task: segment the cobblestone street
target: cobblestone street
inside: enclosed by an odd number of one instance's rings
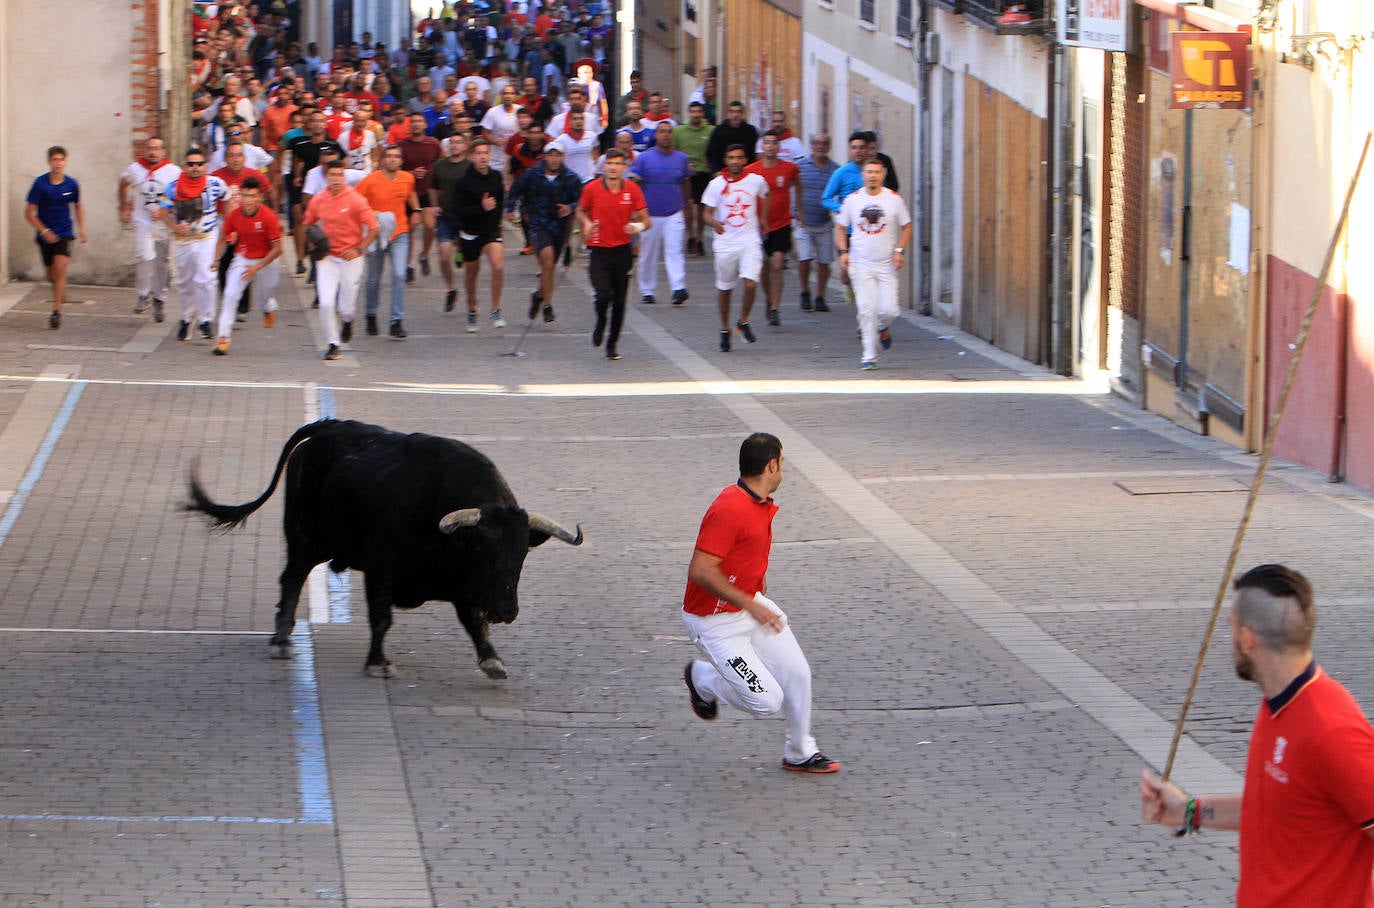
[[[799,310],[795,271],[787,271],[781,328],[752,317],[759,340],[720,354],[710,258],[689,258],[687,305],[642,305],[634,288],[616,363],[589,344],[593,316],[584,262],[576,262],[556,294],[557,322],[533,324],[516,357],[535,266],[508,242],[504,328],[464,334],[462,306],[445,315],[439,269],[410,287],[405,342],[358,334],[339,362],[325,362],[311,286],[284,271],[276,328],[250,313],[225,357],[133,312],[132,290],[74,287],[59,332],[46,329],[46,285],[0,287],[0,783],[0,906],[671,906],[1130,906],[1227,904],[1235,887],[1235,835],[1209,832],[1182,840],[1140,822],[1135,784],[1142,767],[1160,768],[1257,459],[1133,408],[1093,381],[1062,380],[932,320],[906,313],[877,372],[861,373],[853,310],[832,289],[828,314]],[[360,575],[317,576],[302,603],[294,661],[266,659],[284,553],[281,491],[241,530],[219,534],[180,510],[193,461],[216,501],[238,504],[262,493],[289,433],[323,414],[460,438],[494,459],[524,507],[584,528],[586,544],[535,548],[524,566],[519,620],[491,632],[511,677],[489,681],[448,604],[399,614],[387,640],[397,679],[363,677],[368,625]],[[831,777],[781,772],[782,723],[723,711],[714,725],[692,716],[680,670],[694,652],[679,616],[687,565],[703,510],[735,475],[739,441],[758,429],[782,438],[786,460],[769,582],[813,665],[819,746],[845,768]],[[1281,560],[1309,574],[1322,607],[1317,658],[1368,707],[1374,704],[1369,541],[1374,498],[1277,461],[1266,482],[1238,565]],[[1238,790],[1259,690],[1235,678],[1224,620],[1213,644],[1174,778],[1199,791]]]

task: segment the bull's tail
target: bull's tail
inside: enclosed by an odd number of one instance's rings
[[[324,419],[301,427],[285,443],[268,487],[257,499],[241,505],[220,505],[211,500],[201,485],[197,473],[197,466],[193,463],[188,477],[190,501],[184,504],[184,510],[201,512],[209,515],[215,528],[229,529],[240,525],[266,502],[275,491],[285,466],[296,447],[323,429],[335,423],[335,419]]]

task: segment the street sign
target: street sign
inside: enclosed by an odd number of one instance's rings
[[[1175,31],[1171,35],[1170,72],[1171,80],[1170,109],[1246,109],[1250,106],[1249,87],[1250,58],[1248,33],[1196,32]]]
[[[1110,51],[1126,51],[1128,47],[1128,24],[1132,3],[1128,0],[1057,0],[1057,11],[1059,43],[1071,46],[1095,48]]]

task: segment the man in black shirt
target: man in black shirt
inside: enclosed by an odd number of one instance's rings
[[[491,290],[490,323],[493,328],[503,328],[507,325],[501,314],[501,298],[504,269],[504,250],[502,238],[502,219],[505,195],[503,175],[490,167],[491,146],[485,139],[479,139],[473,142],[469,152],[470,167],[454,186],[454,203],[458,213],[460,226],[459,236],[464,265],[469,334],[477,331],[477,283],[482,257],[487,258],[491,268]]]
[[[727,119],[715,127],[708,142],[705,156],[712,173],[717,173],[725,168],[725,150],[732,145],[738,144],[744,147],[747,159],[746,164],[754,162],[755,157],[754,150],[758,144],[759,134],[756,128],[744,120],[744,104],[736,99],[728,104]]]

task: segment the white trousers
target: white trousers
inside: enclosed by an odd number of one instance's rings
[[[352,321],[355,314],[355,305],[364,273],[365,258],[360,256],[352,260],[346,260],[331,255],[319,260],[317,264],[316,283],[320,304],[320,320],[325,332],[327,344],[340,345],[340,320]]]
[[[878,338],[878,331],[891,325],[900,315],[897,301],[898,281],[897,273],[890,263],[877,264],[857,263],[851,259],[849,270],[850,282],[855,297],[856,315],[861,337],[862,362],[876,361]]]
[[[135,224],[136,290],[140,298],[152,298],[165,301],[170,290],[170,232],[162,224],[143,225]]]
[[[710,662],[695,661],[692,666],[692,683],[706,700],[722,701],[742,711],[762,716],[783,711],[788,726],[784,758],[792,762],[803,762],[819,752],[810,728],[811,700],[811,672],[807,661],[790,627],[777,634],[769,633],[748,612],[723,613],[705,617],[683,612],[684,621],[693,641]]]
[[[685,289],[685,269],[684,254],[685,222],[683,212],[678,212],[670,215],[652,217],[650,229],[639,235],[638,279],[641,295],[651,295],[655,293],[658,281],[658,262],[660,250],[662,250],[671,290],[675,291]]]
[[[172,257],[176,274],[176,284],[180,302],[181,320],[190,323],[208,322],[214,317],[217,283],[215,274],[209,269],[214,257],[217,235],[213,233],[202,238],[191,240],[176,240],[172,242]]]
[[[246,279],[245,271],[259,260],[249,259],[240,254],[235,254],[228,268],[225,289],[221,298],[217,337],[229,339],[237,313],[237,307],[246,287],[251,284],[255,291],[254,298],[258,300],[262,312],[275,312],[278,306],[275,294],[279,281],[279,269],[276,261],[262,269],[251,279]]]

